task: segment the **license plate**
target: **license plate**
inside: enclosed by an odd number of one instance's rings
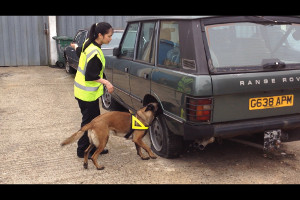
[[[272,108],[277,108],[282,107],[293,106],[294,99],[294,95],[290,94],[291,95],[286,95],[276,96],[266,97],[250,98],[249,101],[249,110],[267,109]]]

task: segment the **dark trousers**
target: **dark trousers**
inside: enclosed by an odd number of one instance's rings
[[[96,117],[99,115],[100,115],[99,100],[98,98],[96,101],[89,102],[83,101],[79,99],[76,98],[78,102],[82,115],[82,120],[81,127],[82,127],[90,122]],[[87,130],[82,137],[78,140],[77,145],[78,143],[77,151],[77,155],[79,156],[83,156],[84,154],[84,152],[89,145],[90,144],[87,132],[88,134]]]

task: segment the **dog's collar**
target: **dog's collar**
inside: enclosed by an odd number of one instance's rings
[[[127,140],[129,138],[132,133],[136,130],[145,130],[145,133],[149,128],[149,126],[145,126],[141,121],[137,119],[138,118],[133,115],[135,114],[131,114],[131,126],[130,131],[124,136]],[[138,125],[135,124],[137,123]]]
[[[145,126],[139,119],[138,121],[138,118],[133,115],[131,115],[131,129],[138,130],[146,130],[150,127]],[[137,123],[138,125],[135,124]]]

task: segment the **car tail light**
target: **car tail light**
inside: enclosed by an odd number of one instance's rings
[[[192,98],[188,97],[187,100],[186,111],[187,109],[187,119],[188,121],[197,122],[209,122],[211,119],[212,103],[212,99],[210,98],[202,98],[204,99]]]

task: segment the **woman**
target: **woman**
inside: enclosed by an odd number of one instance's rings
[[[113,33],[112,26],[108,23],[102,22],[100,23],[96,23],[91,26],[88,39],[84,43],[82,47],[79,47],[75,44],[71,43],[71,45],[76,51],[76,53],[79,58],[79,62],[74,84],[74,95],[78,102],[82,115],[82,120],[81,127],[87,124],[100,114],[99,103],[99,98],[103,93],[103,85],[105,85],[109,93],[112,93],[114,89],[112,84],[108,81],[103,78],[103,73],[105,66],[105,58],[101,49],[101,44],[107,44],[111,41]],[[89,146],[89,140],[86,131],[83,136],[78,140],[77,155],[78,157],[83,158],[85,149]],[[95,147],[90,153],[89,158],[95,152]],[[105,149],[101,154],[108,153],[108,150]]]

